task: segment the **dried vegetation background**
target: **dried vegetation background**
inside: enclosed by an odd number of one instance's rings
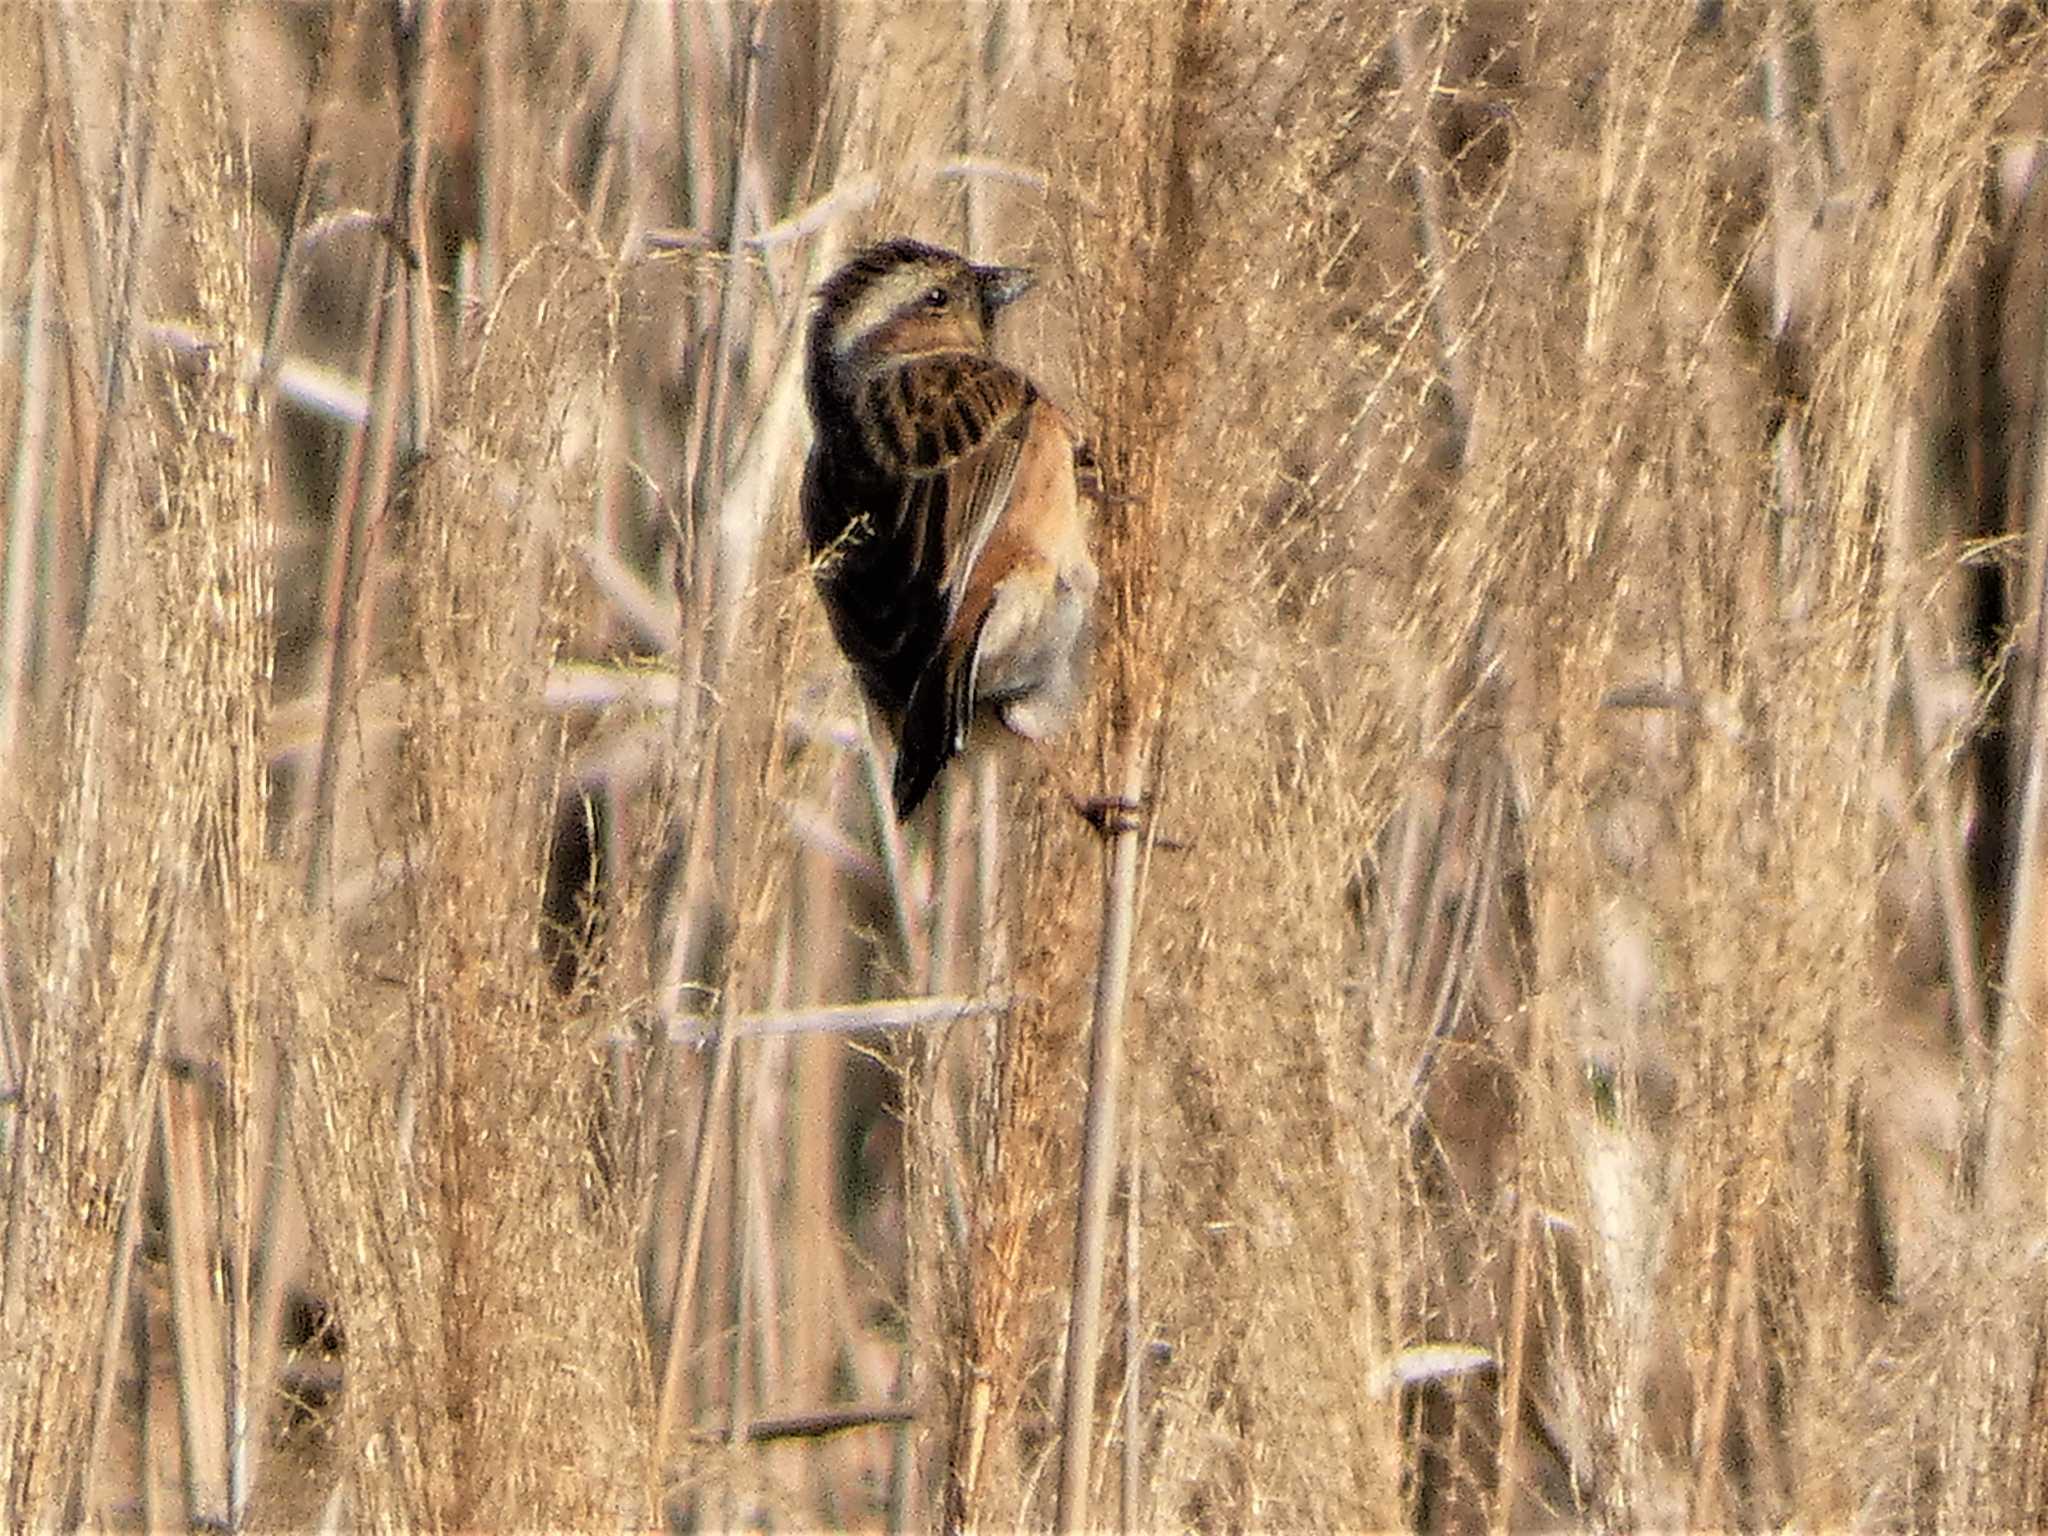
[[[1101,0],[167,3],[0,5],[0,952],[0,1493],[7,1527],[389,1528],[1999,1528],[2048,1520],[2048,1060],[2043,1041],[2048,501],[2048,17],[2036,3]],[[1105,473],[1097,705],[1061,749],[956,772],[936,812],[900,830],[882,813],[885,770],[820,622],[793,530],[807,293],[859,241],[904,231],[1042,271],[1003,344],[1088,426]],[[1097,794],[1143,801],[1091,830],[1072,805]]]

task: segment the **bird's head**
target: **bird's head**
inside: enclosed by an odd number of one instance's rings
[[[1025,268],[977,265],[949,250],[907,239],[896,239],[864,249],[821,285],[811,333],[810,362],[815,382],[824,371],[856,375],[879,363],[944,351],[987,351],[998,313],[1032,287],[1033,275]]]

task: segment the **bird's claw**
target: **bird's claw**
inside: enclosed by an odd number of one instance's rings
[[[1146,806],[1144,800],[1115,796],[1073,797],[1072,803],[1075,810],[1100,835],[1106,837],[1140,830]]]

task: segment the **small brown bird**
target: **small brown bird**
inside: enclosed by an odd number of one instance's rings
[[[898,818],[909,818],[984,715],[1027,739],[1042,740],[1067,724],[1079,706],[1087,663],[1097,573],[1088,552],[1081,485],[1083,443],[1069,421],[1024,374],[991,355],[992,328],[998,313],[1030,288],[1033,276],[1021,268],[975,265],[949,250],[898,238],[863,250],[823,284],[809,334],[807,390],[815,433],[801,492],[803,523],[830,626],[865,695],[897,739],[893,794]]]

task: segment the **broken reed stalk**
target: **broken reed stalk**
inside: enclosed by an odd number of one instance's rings
[[[693,31],[692,59],[714,52],[726,62],[726,89],[737,109],[718,202],[723,224],[715,299],[686,450],[687,526],[694,547],[677,552],[677,607],[691,645],[681,664],[705,695],[709,705],[678,712],[679,753],[694,769],[698,790],[686,855],[701,877],[678,905],[668,996],[676,999],[695,959],[683,934],[709,940],[715,913],[733,921],[740,902],[736,817],[741,769],[732,752],[725,691],[739,650],[742,620],[753,600],[746,583],[756,551],[739,547],[766,523],[743,529],[726,503],[731,498],[761,494],[752,474],[755,421],[735,422],[749,379],[765,383],[769,399],[791,362],[791,353],[771,349],[765,359],[746,347],[755,311],[744,254],[746,233],[759,217],[747,190],[755,178],[763,30],[771,8],[751,4],[725,38],[707,43],[702,31]],[[736,993],[742,978],[737,950],[722,957],[718,986],[721,1026],[702,1097],[689,1177],[678,1186],[688,1198],[656,1411],[653,1469],[656,1477],[668,1480],[685,1410],[686,1366],[695,1348],[696,1290],[707,1239],[707,1209],[715,1171],[723,1158],[729,1178],[725,1240],[734,1331],[727,1353],[732,1443],[742,1438],[748,1304],[746,1190],[749,1149],[742,1117],[748,1074],[741,1066]],[[782,349],[795,345],[792,327],[780,336]],[[680,1061],[671,1050],[667,1072],[672,1080]]]
[[[1005,1012],[1010,1001],[1002,996],[930,995],[855,1003],[827,1004],[809,1008],[775,1009],[739,1016],[732,1025],[739,1035],[747,1038],[786,1035],[824,1035],[907,1031],[946,1026]],[[675,1018],[668,1026],[668,1038],[673,1044],[700,1045],[714,1042],[722,1026],[716,1021],[697,1014]]]

